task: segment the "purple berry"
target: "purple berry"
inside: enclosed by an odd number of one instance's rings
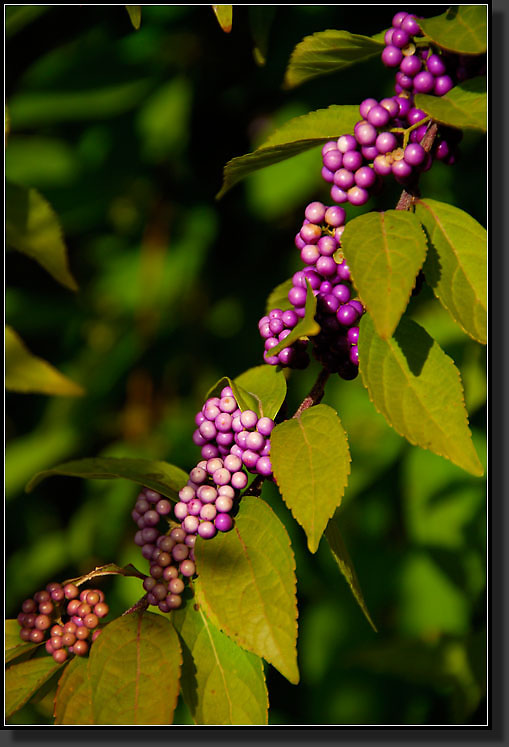
[[[435,85],[435,78],[431,72],[427,71],[420,72],[414,77],[413,82],[414,91],[418,93],[428,93],[432,91]]]
[[[256,464],[256,470],[260,475],[268,476],[272,474],[272,467],[270,459],[268,456],[261,456],[258,460]]]
[[[400,70],[403,74],[412,78],[421,70],[422,66],[422,62],[417,55],[411,55],[404,57],[400,64]]]
[[[324,167],[333,172],[342,167],[343,163],[343,154],[336,148],[335,150],[331,150],[327,152],[323,158],[323,163]]]
[[[352,172],[345,168],[341,168],[335,172],[334,177],[334,184],[343,190],[348,190],[354,183],[354,177]]]
[[[358,143],[362,146],[370,146],[374,144],[376,140],[377,135],[377,131],[373,125],[366,121],[362,120],[355,125],[354,129],[354,133]]]
[[[363,188],[358,186],[354,186],[348,190],[347,196],[350,203],[355,206],[362,206],[367,202],[369,198],[369,194],[367,190]]]
[[[440,56],[436,54],[431,54],[427,60],[427,70],[435,76],[443,76],[446,72],[446,66]]]
[[[452,78],[448,75],[442,75],[435,79],[434,92],[436,96],[442,96],[449,92],[453,88],[454,84]]]
[[[215,525],[210,521],[204,521],[199,524],[197,532],[198,532],[198,535],[204,539],[211,539],[216,535],[217,531]]]
[[[416,143],[409,143],[405,149],[404,156],[404,161],[411,166],[417,166],[421,165],[424,161],[426,157],[426,152],[420,144]]]
[[[387,67],[397,67],[400,63],[403,57],[402,50],[392,44],[385,47],[382,53],[381,57],[383,64]]]
[[[357,170],[363,163],[363,159],[362,155],[359,151],[353,150],[344,154],[343,161],[343,168],[349,171],[353,172]],[[343,186],[342,184],[338,184],[339,187]]]
[[[231,517],[228,513],[219,513],[216,517],[214,521],[214,525],[218,531],[225,532],[230,531],[233,526],[233,521]]]
[[[321,202],[315,201],[307,206],[305,210],[305,215],[308,220],[312,223],[318,224],[322,222],[325,214],[326,208]]]
[[[401,49],[407,46],[410,41],[410,36],[406,30],[398,28],[393,31],[391,42],[391,45],[397,47]]]
[[[401,28],[401,25],[408,15],[408,13],[404,11],[398,11],[393,17],[392,22],[392,26],[395,28]]]
[[[326,210],[325,217],[325,222],[329,225],[333,227],[338,227],[344,224],[346,219],[346,213],[344,209],[339,206],[331,206]]]
[[[348,199],[346,191],[335,185],[331,187],[330,193],[332,200],[337,203],[341,204],[347,201]]]
[[[367,115],[372,108],[378,104],[377,100],[373,98],[368,98],[361,102],[359,109],[360,115],[364,120],[367,116]]]
[[[417,21],[415,16],[411,14],[407,14],[405,18],[402,22],[400,28],[408,32],[412,36],[416,36],[421,34],[420,27]]]
[[[354,175],[357,186],[365,189],[369,189],[374,183],[376,179],[375,171],[369,166],[363,166],[356,171]]]
[[[337,313],[336,317],[339,322],[344,326],[352,326],[358,319],[359,315],[355,307],[348,303],[340,307]]]
[[[396,148],[398,143],[396,137],[393,133],[389,132],[383,132],[378,135],[375,143],[377,150],[380,154],[385,154],[392,151]]]
[[[391,117],[387,109],[380,105],[377,105],[372,108],[368,114],[367,121],[372,125],[377,128],[385,127],[390,121]]]
[[[355,138],[351,135],[347,134],[348,135],[343,135],[338,138],[337,145],[338,150],[343,154],[350,150],[355,150],[357,147],[357,142]]]

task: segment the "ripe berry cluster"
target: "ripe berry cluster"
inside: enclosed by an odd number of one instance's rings
[[[68,654],[84,655],[88,652],[90,644],[100,635],[99,620],[107,615],[109,611],[108,605],[104,603],[104,593],[97,589],[79,590],[77,586],[71,583],[63,585],[52,581],[44,590],[36,592],[33,597],[25,600],[17,619],[21,627],[20,638],[25,641],[41,644],[49,633],[45,646],[47,653],[51,655],[56,662],[61,663],[67,659]]]

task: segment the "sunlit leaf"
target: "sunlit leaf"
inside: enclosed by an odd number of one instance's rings
[[[220,26],[225,33],[230,33],[232,28],[232,21],[233,5],[212,5],[213,10]]]
[[[388,210],[384,212],[375,211],[363,214],[347,222],[341,238],[341,245],[352,275],[352,279],[362,301],[370,313],[379,335],[384,338],[390,337],[396,328],[401,317],[406,308],[419,271],[425,259],[427,248],[426,237],[418,219],[411,213],[399,210]]]
[[[172,723],[174,710],[177,702],[182,656],[178,637],[168,618],[161,615],[145,612],[133,612],[116,619],[103,628],[101,634],[90,649],[89,676],[92,693],[92,716],[95,724],[118,725],[167,725]]]
[[[11,183],[7,183],[5,197],[6,223],[6,244],[35,260],[61,284],[72,290],[78,290],[77,285],[69,269],[66,247],[63,240],[60,225],[53,209],[44,197],[34,189],[22,187]]]
[[[126,9],[129,15],[133,27],[137,30],[140,28],[141,22],[141,6],[133,6],[125,5]]]
[[[33,650],[37,647],[37,644],[21,641],[20,634],[21,627],[16,619],[9,619],[5,621],[5,663],[9,662],[21,655]]]
[[[451,6],[444,14],[431,18],[418,19],[419,25],[421,29],[431,40],[444,49],[460,54],[481,54],[487,50],[487,5],[482,5]]]
[[[199,581],[196,599],[212,622],[241,647],[265,659],[275,667],[293,684],[298,684],[299,678],[296,655],[297,617],[295,562],[287,532],[270,507],[261,499],[245,496],[241,502],[234,527],[229,533],[219,534],[211,541],[196,540],[195,553]]]
[[[64,664],[54,662],[51,656],[44,656],[9,666],[5,673],[5,715],[7,719],[25,704]]]
[[[359,119],[358,107],[353,105],[333,105],[325,109],[321,109],[292,119],[273,133],[262,145],[253,152],[230,160],[224,168],[223,179],[223,185],[216,197],[220,199],[231,187],[254,171],[284,160],[341,135],[351,133],[355,124]]]
[[[58,683],[54,713],[56,725],[84,725],[88,726],[94,724],[92,710],[92,693],[88,676],[88,659],[80,656],[75,656],[65,669]]]
[[[393,337],[384,340],[376,334],[373,322],[368,313],[361,318],[359,336],[359,365],[362,379],[377,410],[383,414],[389,424],[412,444],[420,446],[448,459],[468,472],[478,476],[483,475],[483,469],[473,445],[464,402],[463,389],[459,372],[454,363],[419,324],[403,316]]]
[[[315,319],[317,301],[308,280],[306,280],[307,288],[307,292],[305,308],[305,315],[282,341],[269,350],[271,355],[276,355],[284,348],[288,347],[301,338],[305,338],[315,336],[320,332],[320,327],[318,323]]]
[[[262,365],[247,370],[235,378],[235,383],[251,394],[256,399],[260,416],[274,419],[281,407],[286,395],[287,388],[286,379],[282,370],[278,370],[275,366],[266,365]]]
[[[26,491],[31,492],[42,480],[54,475],[63,475],[91,479],[109,479],[124,478],[156,491],[170,499],[177,500],[178,492],[186,484],[188,477],[187,473],[175,466],[166,462],[141,459],[119,458],[111,457],[107,458],[90,458],[72,461],[62,464],[50,469],[37,473],[26,486]]]
[[[22,393],[40,393],[48,395],[71,396],[82,396],[85,392],[80,386],[62,374],[48,362],[30,352],[16,332],[10,327],[6,326],[5,331],[5,389]]]
[[[204,725],[260,725],[267,724],[268,699],[261,659],[238,646],[211,623],[200,606],[188,602],[184,608],[173,613],[173,622],[184,642],[183,652],[182,690],[185,701],[196,723]]]
[[[333,73],[380,54],[384,48],[383,40],[339,30],[328,30],[318,32],[304,38],[294,49],[285,73],[284,88],[293,88],[321,75]]]
[[[486,131],[487,127],[487,108],[486,77],[477,77],[466,81],[452,88],[448,93],[441,97],[424,94],[415,94],[415,106],[422,110],[437,122],[461,129],[470,129]]]
[[[306,532],[309,550],[315,553],[328,522],[340,504],[350,471],[350,457],[347,438],[337,413],[327,405],[321,404],[309,408],[296,418],[292,418],[277,425],[271,433],[271,461],[276,481],[285,502],[298,522]]]
[[[434,293],[453,318],[467,334],[483,344],[487,342],[487,234],[485,229],[469,214],[452,205],[427,198],[419,200],[416,204],[416,215],[426,229],[429,241],[429,248],[424,270],[427,283],[433,288]]]

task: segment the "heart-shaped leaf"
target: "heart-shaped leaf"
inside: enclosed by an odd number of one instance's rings
[[[182,656],[178,637],[168,618],[161,615],[145,612],[133,612],[116,619],[103,628],[101,634],[90,649],[89,668],[89,677],[92,694],[92,715],[94,724],[123,725],[167,725],[172,723],[174,710],[177,703]]]
[[[203,606],[208,618],[237,644],[257,655],[264,658],[275,667],[294,685],[299,681],[296,652],[297,628],[297,610],[295,568],[294,556],[286,530],[269,506],[261,499],[247,496],[242,499],[233,531],[216,535],[213,541],[197,540],[195,548],[196,563],[199,580],[196,589],[198,603]]]
[[[453,362],[419,324],[403,316],[393,337],[385,340],[378,336],[369,313],[361,318],[359,336],[359,365],[362,379],[377,410],[383,414],[389,424],[412,444],[420,446],[448,459],[469,473],[479,476],[483,475],[483,469],[473,445],[464,402],[463,389],[459,372]]]
[[[299,417],[292,418],[276,426],[271,435],[271,461],[276,481],[285,502],[298,522],[306,532],[309,550],[315,553],[328,522],[340,504],[348,479],[351,461],[346,434],[335,410],[327,405],[321,404],[303,411]]]
[[[451,7],[442,15],[426,19],[419,19],[418,23],[421,29],[431,40],[444,49],[460,54],[481,54],[487,50],[487,5],[468,5]]]
[[[36,189],[23,187],[7,182],[5,196],[6,226],[6,244],[11,247],[25,254],[36,261],[60,283],[75,292],[78,287],[69,269],[66,247],[63,240],[61,228],[54,210],[45,198]]]
[[[202,725],[267,725],[268,699],[262,662],[260,658],[238,646],[211,623],[200,606],[187,603],[185,607],[173,613],[173,622],[183,641],[182,693],[195,723]]]
[[[17,333],[11,327],[5,326],[5,386],[7,390],[23,393],[40,393],[48,395],[67,396],[81,396],[85,393],[83,388],[61,373],[47,361],[31,353]]]
[[[453,88],[446,94],[440,97],[424,94],[416,94],[415,99],[415,106],[422,110],[437,122],[461,129],[470,129],[486,131],[487,127],[487,111],[486,78],[481,76],[466,81]]]
[[[55,701],[55,725],[84,725],[88,726],[94,724],[92,710],[92,693],[88,676],[88,659],[76,655],[70,662],[59,679]]]
[[[5,621],[5,664],[22,655],[37,648],[37,644],[22,641],[19,634],[21,629],[17,620],[13,619],[9,619]]]
[[[274,164],[303,152],[345,134],[352,133],[354,126],[359,119],[359,113],[358,106],[348,105],[333,105],[325,109],[310,112],[292,119],[273,133],[262,145],[253,152],[230,160],[224,168],[222,188],[215,198],[220,199],[231,187],[254,171]]]
[[[220,26],[225,33],[230,33],[232,28],[232,13],[233,5],[211,5]]]
[[[429,247],[427,258],[423,270],[427,281],[442,304],[466,333],[481,343],[487,342],[487,231],[469,214],[454,206],[428,198],[419,200],[416,204],[416,215],[425,228],[428,235]]]
[[[274,419],[279,411],[286,396],[287,388],[286,379],[282,370],[278,370],[275,366],[265,365],[262,365],[249,369],[235,378],[235,383],[254,397],[258,404],[257,411],[261,417],[267,417]]]
[[[320,327],[318,323],[315,319],[317,301],[308,280],[306,280],[307,288],[307,292],[305,308],[305,315],[282,341],[278,343],[275,347],[270,349],[271,355],[277,355],[283,349],[290,346],[295,342],[301,338],[316,336],[320,331]]]
[[[67,462],[50,469],[39,472],[32,478],[25,488],[27,492],[31,492],[42,480],[54,475],[61,475],[91,479],[109,479],[124,478],[146,487],[152,489],[173,500],[178,500],[178,492],[187,483],[188,475],[182,470],[174,465],[161,461],[125,458],[99,458],[89,458]]]
[[[305,37],[293,50],[284,78],[284,87],[290,89],[321,75],[333,73],[382,53],[384,46],[383,40],[339,30],[325,30]]]
[[[5,671],[5,715],[7,719],[25,704],[64,664],[54,662],[53,657],[46,656],[34,658],[11,666]]]
[[[392,335],[407,305],[419,271],[425,259],[427,248],[426,238],[419,221],[412,213],[399,210],[390,210],[383,212],[368,212],[347,222],[341,238],[341,244],[347,263],[350,268],[353,282],[363,303],[370,313],[380,336],[386,339]]]
[[[345,578],[351,590],[354,597],[359,605],[367,620],[375,632],[377,631],[366,605],[357,575],[339,528],[339,523],[335,516],[328,523],[325,534],[327,540],[334,558],[341,572]]]

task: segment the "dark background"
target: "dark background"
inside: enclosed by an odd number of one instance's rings
[[[287,92],[281,88],[284,71],[293,47],[306,35],[333,27],[370,35],[388,27],[397,6],[276,6],[265,68],[255,65],[248,6],[235,6],[232,34],[222,33],[210,6],[143,6],[141,30],[134,32],[124,6],[77,6],[23,6],[7,8],[6,88],[11,127],[6,154],[6,178],[38,189],[53,206],[61,223],[79,293],[68,292],[29,259],[13,251],[6,254],[6,319],[31,349],[87,389],[83,398],[6,394],[6,615],[14,618],[23,599],[52,580],[63,580],[110,561],[144,566],[134,542],[130,510],[137,494],[133,483],[51,478],[26,495],[24,485],[38,471],[70,459],[91,456],[128,456],[167,460],[189,470],[199,457],[191,440],[193,418],[210,386],[223,375],[234,376],[261,362],[262,347],[256,328],[270,290],[299,267],[293,240],[308,201],[329,197],[320,176],[319,148],[253,175],[217,202],[225,162],[252,150],[275,128],[292,117],[333,104],[357,104],[370,95],[379,99],[392,93],[392,75],[376,58]],[[343,532],[379,633],[371,631],[324,545],[311,557],[301,532],[274,491],[263,493],[287,526],[296,554],[298,581],[300,686],[289,685],[272,667],[267,669],[272,724],[434,724],[485,724],[485,484],[429,452],[408,446],[374,410],[360,381],[346,382],[331,379],[325,401],[337,409],[350,436],[353,471],[342,509]],[[461,370],[474,440],[483,461],[485,452],[485,350],[464,335],[426,289],[410,303],[413,316],[435,337]],[[462,157],[453,169],[438,163],[422,178],[422,194],[458,205],[486,226],[486,162],[484,138],[470,133],[462,142]],[[103,583],[116,616],[142,595],[138,580],[122,579]],[[11,724],[51,723],[51,692],[14,715]],[[319,369],[315,363],[305,372],[291,376],[289,409],[304,397]],[[404,9],[427,17],[441,13],[447,6],[409,6]],[[389,184],[382,201],[369,207],[394,207],[399,192]],[[175,723],[191,723],[184,704],[179,705]],[[9,15],[25,10],[9,28]]]

